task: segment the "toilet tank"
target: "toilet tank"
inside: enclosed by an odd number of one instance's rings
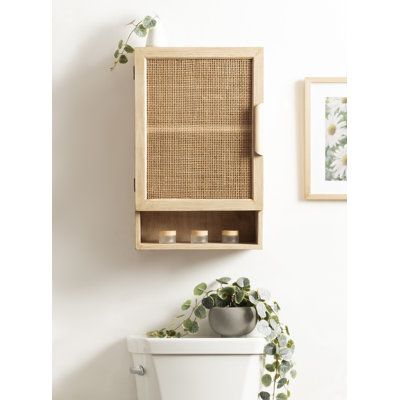
[[[137,393],[137,400],[221,400],[225,399],[234,400],[257,400],[260,389],[260,377],[262,370],[262,355],[265,342],[264,338],[189,338],[171,339],[149,338],[138,336],[128,336],[128,349],[132,357],[131,371],[143,371],[143,375],[135,374]]]

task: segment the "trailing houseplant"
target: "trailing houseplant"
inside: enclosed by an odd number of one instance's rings
[[[151,29],[155,27],[157,23],[157,17],[146,16],[146,17],[139,21],[134,20],[127,24],[132,27],[127,37],[127,39],[118,41],[117,48],[114,53],[114,62],[110,69],[112,72],[118,64],[126,64],[128,61],[128,54],[133,53],[135,49],[128,43],[133,33],[134,34],[139,37],[146,37]]]
[[[198,320],[206,319],[209,310],[215,308],[252,307],[256,310],[257,326],[258,331],[263,335],[266,341],[263,358],[263,373],[261,379],[262,389],[259,394],[259,398],[263,400],[286,400],[290,397],[289,382],[297,376],[292,359],[295,348],[295,344],[291,338],[288,326],[281,323],[278,315],[280,308],[276,301],[271,301],[269,292],[264,289],[252,289],[248,278],[242,277],[230,284],[231,280],[229,277],[223,277],[216,280],[217,285],[212,287],[203,282],[197,285],[193,291],[195,298],[186,300],[181,306],[181,312],[168,327],[148,332],[148,336],[163,338],[179,338],[199,332]]]

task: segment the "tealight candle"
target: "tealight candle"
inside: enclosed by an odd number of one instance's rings
[[[208,243],[208,230],[192,230],[191,233],[191,243]]]
[[[160,230],[159,233],[159,243],[161,244],[165,244],[176,243],[176,230]]]
[[[239,231],[237,230],[222,230],[222,243],[239,243]]]

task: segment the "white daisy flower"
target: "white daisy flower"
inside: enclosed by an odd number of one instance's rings
[[[329,114],[326,120],[326,146],[332,147],[336,145],[347,133],[346,122],[342,120],[341,116],[334,114]]]
[[[346,112],[347,110],[347,97],[329,97],[326,99],[326,103],[329,109],[330,114],[331,113]]]
[[[347,145],[346,145],[336,150],[333,156],[334,158],[332,165],[333,174],[334,178],[338,179],[342,179],[347,176]]]

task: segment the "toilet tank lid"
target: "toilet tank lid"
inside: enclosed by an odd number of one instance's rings
[[[263,354],[263,350],[266,343],[265,338],[181,338],[177,339],[153,338],[149,338],[142,336],[132,335],[127,338],[128,349],[130,353],[137,354]]]

